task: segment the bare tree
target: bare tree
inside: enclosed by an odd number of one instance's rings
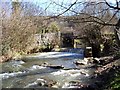
[[[29,6],[26,11],[26,13],[24,13],[26,8],[25,8],[24,4],[23,7],[21,4],[23,3],[19,2],[12,2],[12,10],[9,6],[8,9],[8,11],[6,8],[2,7],[2,40],[1,38],[2,42],[2,55],[3,55],[9,58],[10,57],[12,57],[19,53],[19,54],[26,53],[28,48],[28,47],[32,47],[32,46],[34,42],[34,36],[36,32],[39,28],[35,23],[36,23],[37,18],[36,18],[32,15],[38,14],[37,12],[33,12],[30,10],[34,10],[32,8],[36,9],[36,11],[40,8],[36,8],[34,5],[30,4],[30,6],[28,5]],[[4,2],[3,3],[4,5],[8,3]],[[40,18],[39,20],[42,22],[42,21]],[[40,24],[39,25],[40,27]]]
[[[105,0],[95,1],[89,0],[83,1],[77,0],[67,6],[66,4],[65,6],[63,1],[61,4],[54,1],[52,2],[59,6],[63,8],[64,8],[63,12],[55,16],[52,17],[57,17],[61,15],[65,15],[63,14],[69,11],[75,14],[70,16],[64,17],[67,22],[75,25],[72,25],[75,29],[80,30],[84,30],[84,27],[85,29],[87,25],[90,30],[89,26],[91,26],[92,28],[95,26],[92,27],[91,25],[91,24],[95,24],[99,26],[99,27],[102,31],[101,32],[107,28],[108,29],[109,29],[108,33],[110,30],[109,28],[113,27],[113,29],[115,32],[116,40],[118,43],[118,45],[120,45],[119,42],[120,42],[119,35],[119,24],[118,24],[120,20],[119,19],[120,1],[118,0],[114,1],[117,3],[113,4],[112,4],[108,2]],[[95,33],[94,30],[93,32]]]

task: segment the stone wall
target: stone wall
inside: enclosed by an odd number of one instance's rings
[[[40,46],[47,45],[51,43],[53,43],[54,40],[58,38],[57,37],[56,33],[47,33],[43,34],[35,34],[35,42],[36,46]]]

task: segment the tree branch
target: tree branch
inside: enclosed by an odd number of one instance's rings
[[[119,4],[120,3],[116,0],[117,6],[116,7],[111,5],[105,0],[106,5],[107,5],[111,8],[118,10],[120,10]]]

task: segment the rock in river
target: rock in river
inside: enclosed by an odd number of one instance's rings
[[[83,61],[84,62],[79,61],[75,61],[77,62],[73,62],[77,65],[86,65],[87,63]]]
[[[55,69],[63,69],[65,67],[61,65],[49,65],[46,67],[49,67]]]

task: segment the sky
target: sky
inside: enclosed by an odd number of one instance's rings
[[[82,1],[85,2],[85,1],[100,1],[100,0],[24,0],[29,2],[32,2],[39,5],[42,6],[44,9],[46,9],[46,7],[49,7],[48,11],[54,12],[55,15],[56,13],[58,14],[58,13],[61,13],[64,12],[65,10],[64,10],[65,8],[60,9],[62,8],[55,4],[50,4],[51,1],[61,4],[62,2],[65,3],[63,4],[66,7],[72,4],[71,3],[74,3],[75,1],[77,1],[77,2],[82,2]],[[108,1],[109,3],[115,3],[116,2],[116,0],[105,0]],[[79,5],[75,5],[75,7],[74,6],[71,8],[72,10],[76,9],[77,6],[79,7]],[[69,11],[66,14],[69,14],[70,13],[70,14],[75,14],[73,12],[69,12]],[[82,10],[82,5],[80,6]],[[80,8],[77,8],[80,9]],[[101,0],[102,1],[102,0]]]
[[[62,8],[54,3],[51,3],[51,1],[55,2],[59,4],[63,4],[61,3],[64,2],[64,6],[67,7],[72,3],[76,2],[75,1],[79,2],[84,1],[101,1],[99,0],[18,0],[20,2],[28,2],[33,3],[38,6],[41,7],[42,7],[43,10],[46,10],[46,15],[48,13],[52,15],[53,13],[55,15],[61,13],[65,11],[65,8]],[[16,1],[16,0],[1,0],[0,3],[2,1],[3,2]],[[116,0],[106,0],[111,3],[115,3]],[[76,5],[71,8],[72,10],[77,9],[75,8],[80,9],[76,7],[79,7]],[[68,11],[70,12],[64,13],[67,14],[73,14],[75,13]],[[81,8],[82,10],[82,5],[80,6]]]
[[[52,0],[18,0],[19,1],[22,2],[20,1],[27,2],[46,2],[47,1],[48,2]],[[51,1],[61,2],[59,1],[64,2],[62,1],[67,2],[75,2],[76,0],[53,0]],[[13,1],[17,1],[17,0],[0,0],[0,1],[4,2]],[[109,2],[115,3],[116,0],[105,0]],[[101,1],[99,0],[82,0],[84,1]],[[81,1],[81,0],[77,0],[79,1]]]

